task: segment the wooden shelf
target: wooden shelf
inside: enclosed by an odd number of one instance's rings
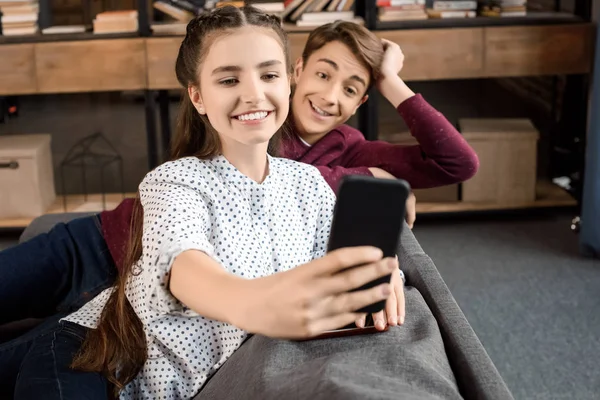
[[[418,29],[453,28],[478,27],[505,26],[524,26],[549,25],[575,23],[583,23],[583,19],[572,14],[560,12],[535,12],[529,11],[526,16],[516,17],[484,17],[480,16],[473,18],[448,18],[417,20],[397,21],[377,21],[376,26],[376,30],[395,30]]]
[[[540,208],[571,207],[578,205],[576,200],[563,189],[547,181],[538,181],[536,188],[536,200],[532,202],[512,204],[478,203],[461,202],[441,203],[420,203],[417,198],[416,210],[418,214],[449,213],[471,212],[478,211],[495,211]]]
[[[563,189],[549,182],[541,181],[536,185],[537,199],[529,203],[505,205],[506,204],[456,202],[434,203],[419,202],[417,197],[417,214],[450,213],[481,211],[495,211],[517,209],[566,207],[576,206],[576,201]],[[47,213],[80,212],[102,212],[102,196],[98,194],[90,194],[85,202],[83,195],[68,196],[66,212],[63,206],[63,197],[59,196],[50,208]],[[35,218],[0,219],[0,229],[24,229]],[[124,198],[122,194],[106,194],[106,210],[114,209]],[[135,197],[135,193],[125,193],[126,198]]]
[[[99,212],[103,210],[102,194],[89,194],[86,201],[83,195],[75,195],[67,196],[67,206],[65,211],[63,200],[64,196],[58,196],[53,205],[48,209],[47,214],[52,214],[68,212]],[[22,217],[24,218],[0,219],[0,229],[22,229],[28,226],[34,218],[32,217]],[[125,193],[125,195],[118,193],[107,193],[105,210],[114,209],[124,198],[135,197],[136,193]]]
[[[54,42],[77,41],[103,40],[110,39],[119,39],[140,37],[139,32],[126,32],[116,33],[96,34],[92,32],[79,32],[77,33],[51,34],[44,34],[40,33],[32,35],[10,36],[6,36],[0,35],[0,44],[40,43]]]
[[[407,29],[375,31],[376,35],[398,43],[407,57],[401,76],[407,81],[574,74],[585,74],[591,71],[596,25],[591,23],[564,23],[560,24],[530,26],[524,25],[473,27],[440,27],[436,29]],[[36,36],[29,41],[0,41],[0,95],[84,92],[179,88],[174,69],[175,60],[183,36],[137,37],[84,34]],[[299,32],[289,31],[289,43],[292,60],[299,58],[309,35],[309,29]]]

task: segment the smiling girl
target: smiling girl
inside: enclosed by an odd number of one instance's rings
[[[335,189],[344,175],[357,174],[404,178],[410,182],[413,188],[433,187],[462,181],[475,174],[478,164],[477,156],[451,124],[419,95],[412,92],[400,77],[404,57],[398,45],[381,40],[364,28],[352,23],[336,22],[315,29],[308,38],[305,50],[295,66],[289,135],[274,135],[269,142],[271,150],[281,150],[282,156],[316,166],[331,188]],[[97,294],[112,284],[118,271],[123,272],[125,250],[134,202],[126,199],[117,209],[57,226],[48,234],[0,253],[0,261],[5,279],[0,282],[0,304],[12,306],[1,307],[0,323],[30,317],[45,317],[55,313],[75,311]],[[237,169],[256,179],[262,171],[244,170],[256,157],[256,149],[247,146],[261,141],[284,122],[289,93],[289,88],[278,97],[264,90],[264,101],[249,108],[240,108],[241,97],[228,97],[242,82],[233,75],[241,73],[238,64],[217,65],[203,76],[211,85],[203,85],[203,96],[197,76],[182,67],[197,62],[192,53],[183,52],[178,63],[178,74],[185,87],[192,83],[181,109],[177,138],[172,149],[173,159],[192,156],[207,157],[230,149],[235,155]],[[367,91],[374,84],[396,109],[420,144],[413,146],[399,146],[380,141],[366,141],[361,132],[344,124],[367,99]],[[384,314],[375,315],[378,328],[401,323],[404,314],[400,282],[396,282]],[[252,84],[289,85],[289,78],[274,73],[275,59],[264,59],[252,67],[268,73]],[[203,29],[191,23],[185,44]],[[239,130],[245,132],[243,139],[233,134]],[[208,133],[202,138],[194,133],[204,131]],[[218,136],[212,127],[221,126]]]
[[[382,259],[382,252],[373,248],[342,249],[325,255],[335,196],[315,167],[269,155],[267,148],[287,118],[290,92],[286,35],[277,19],[250,8],[224,7],[190,22],[175,65],[178,79],[187,92],[173,160],[148,173],[138,188],[143,215],[134,218],[130,254],[113,288],[106,289],[83,307],[29,341],[21,340],[0,352],[4,362],[15,346],[23,349],[15,391],[15,398],[73,399],[82,397],[107,399],[108,380],[122,399],[157,398],[191,398],[252,333],[278,338],[305,338],[348,324],[360,316],[354,310],[390,296],[389,283],[362,291],[350,291],[398,268],[395,259]]]

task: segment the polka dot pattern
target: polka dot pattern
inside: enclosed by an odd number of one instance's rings
[[[167,286],[171,265],[176,256],[186,250],[197,249],[212,257],[231,273],[247,278],[259,278],[303,264],[325,255],[335,200],[335,195],[315,167],[285,159],[269,157],[269,176],[260,184],[245,176],[221,155],[208,161],[190,157],[163,164],[148,174],[139,187],[144,213],[143,254],[127,284],[127,297],[144,325],[148,341],[148,359],[139,375],[121,393],[121,399],[175,399],[190,398],[197,394],[206,381],[246,339],[247,333],[237,327],[199,315],[172,296]],[[95,327],[112,289],[107,289],[79,310],[64,319],[91,328]]]

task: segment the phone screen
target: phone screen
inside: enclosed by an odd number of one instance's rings
[[[356,176],[346,176],[341,184],[335,208],[328,246],[328,252],[341,248],[367,245],[377,247],[383,251],[384,257],[395,257],[405,217],[407,198],[410,192],[410,188],[407,182],[402,180],[379,179],[374,177]],[[368,313],[373,313],[383,310],[386,301],[381,301],[357,311]],[[390,281],[392,275],[388,275],[365,285],[355,290],[363,290]]]

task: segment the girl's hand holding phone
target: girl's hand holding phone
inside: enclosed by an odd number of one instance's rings
[[[276,338],[297,339],[314,337],[324,332],[342,327],[356,321],[361,315],[355,311],[369,305],[389,298],[393,291],[392,285],[388,283],[378,285],[367,290],[351,291],[378,278],[388,275],[398,266],[397,261],[392,258],[383,259],[381,250],[373,247],[351,247],[333,251],[320,258],[287,271],[256,279],[248,280],[241,289],[246,292],[237,297],[245,300],[239,307],[239,313],[230,321],[236,326],[249,332]]]

